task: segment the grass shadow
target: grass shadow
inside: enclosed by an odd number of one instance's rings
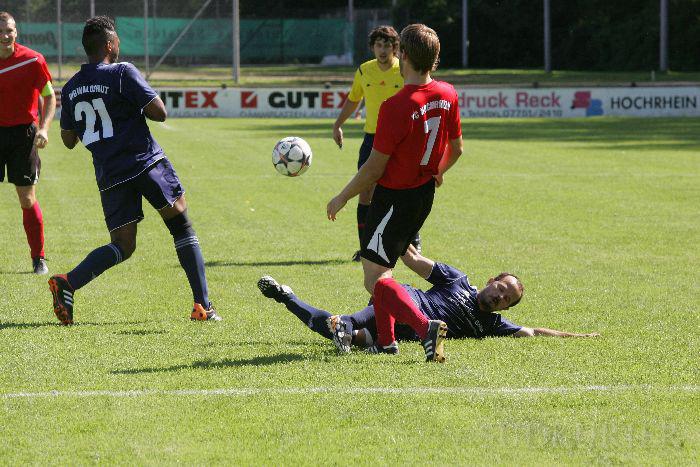
[[[0,330],[9,329],[33,329],[50,326],[54,326],[60,323],[53,321],[48,321],[46,322],[23,323],[5,322],[0,322]]]
[[[201,360],[195,361],[190,364],[176,365],[168,367],[156,368],[146,368],[122,370],[112,370],[110,374],[126,375],[150,373],[173,372],[190,369],[206,369],[204,370],[234,367],[257,366],[273,365],[280,363],[287,363],[295,361],[304,360],[305,356],[298,354],[282,353],[277,355],[261,356],[245,359],[226,359],[217,361],[207,360]]]
[[[336,265],[348,263],[351,260],[341,259],[329,259],[327,260],[306,260],[284,261],[220,261],[218,260],[205,262],[206,267],[234,267],[257,266],[295,266],[299,265],[304,266],[327,265]]]
[[[8,271],[0,270],[0,275],[24,275],[35,274],[31,271]]]
[[[115,334],[120,335],[130,335],[139,336],[152,335],[165,334],[168,332],[164,330],[125,330],[123,331],[115,332]]]

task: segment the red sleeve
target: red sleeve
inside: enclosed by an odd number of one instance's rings
[[[391,99],[383,102],[380,107],[378,118],[377,129],[372,148],[384,154],[391,155],[394,151],[396,147],[405,137],[408,132],[408,123],[410,116],[402,114],[401,110],[395,101],[393,103]]]
[[[454,95],[453,100],[450,111],[450,121],[448,127],[448,138],[451,140],[458,138],[462,135],[461,124],[460,112],[459,105],[459,100],[455,90],[453,88]]]
[[[41,91],[48,82],[52,80],[50,73],[45,60],[42,55],[38,55],[38,61],[37,59],[38,69],[36,75],[35,87]]]

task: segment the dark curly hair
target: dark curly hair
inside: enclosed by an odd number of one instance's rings
[[[399,43],[399,35],[395,29],[391,26],[386,25],[382,25],[375,28],[371,31],[368,37],[368,41],[370,49],[372,49],[376,41],[381,39],[387,42],[391,43],[393,48],[396,49]]]
[[[113,19],[107,16],[96,16],[86,21],[83,31],[82,40],[82,44],[88,56],[93,56],[99,53],[102,46],[111,39],[111,35],[116,34],[115,24]]]

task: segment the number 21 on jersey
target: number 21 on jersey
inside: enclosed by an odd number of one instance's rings
[[[84,115],[85,121],[85,131],[82,138],[82,142],[86,146],[101,139],[109,138],[113,136],[113,128],[111,119],[108,113],[102,98],[95,98],[91,102],[82,101],[78,102],[75,108],[74,116],[76,121],[82,121]],[[98,114],[101,121],[102,131],[101,135],[96,129],[96,123]]]
[[[425,133],[429,135],[424,154],[420,164],[422,166],[428,165],[432,152],[438,132],[441,120],[441,115],[436,117],[432,117],[428,119],[424,122],[424,127]]]

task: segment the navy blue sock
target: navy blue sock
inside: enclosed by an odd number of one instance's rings
[[[328,339],[332,339],[332,335],[326,323],[326,319],[331,316],[331,313],[314,307],[304,302],[294,295],[291,299],[285,302],[285,306],[307,326],[315,332]]]
[[[74,290],[78,290],[106,270],[121,262],[123,257],[123,253],[120,247],[113,243],[102,246],[94,250],[77,266],[67,274],[68,281]]]
[[[193,231],[191,233],[187,232],[174,237],[174,241],[177,254],[179,261],[187,276],[193,295],[194,302],[201,304],[204,308],[208,308],[210,304],[208,294],[208,289],[205,271],[204,259],[197,238]]]

